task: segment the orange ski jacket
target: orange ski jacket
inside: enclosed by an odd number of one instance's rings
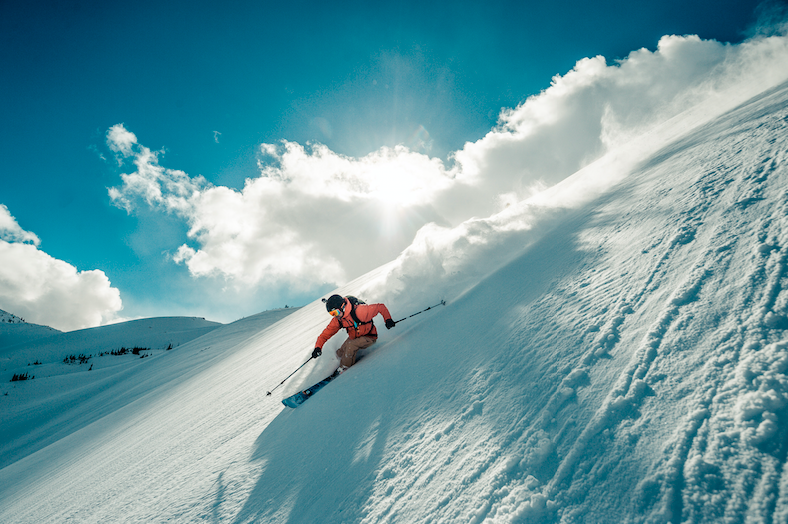
[[[328,325],[318,337],[315,347],[322,348],[325,343],[341,329],[345,328],[350,339],[354,339],[363,336],[377,337],[377,331],[374,325],[371,321],[376,315],[381,314],[386,321],[392,318],[388,310],[384,304],[359,304],[355,306],[355,312],[356,316],[362,323],[357,325],[351,314],[352,303],[346,298],[343,316],[332,318]]]

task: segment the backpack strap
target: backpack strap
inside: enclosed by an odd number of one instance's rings
[[[355,311],[355,305],[352,300],[351,302],[350,300],[351,305],[351,309],[350,314],[354,322],[356,330],[357,328],[358,330],[358,326],[366,324],[374,324],[373,320],[371,320],[363,322],[359,319]]]

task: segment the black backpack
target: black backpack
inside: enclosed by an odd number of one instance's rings
[[[365,304],[365,302],[353,296],[346,296],[351,305],[351,309],[350,314],[355,324],[356,329],[358,329],[358,326],[365,324],[373,324],[374,326],[373,320],[362,322],[357,316],[355,311],[355,307],[360,304]]]

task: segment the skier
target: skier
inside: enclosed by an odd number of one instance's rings
[[[386,329],[394,328],[395,324],[388,310],[384,304],[368,304],[361,303],[353,297],[343,297],[339,295],[333,295],[326,300],[326,309],[333,318],[317,339],[312,357],[316,358],[322,355],[322,348],[326,342],[342,328],[346,329],[349,337],[336,352],[341,361],[337,373],[341,373],[355,363],[357,351],[369,347],[377,341],[377,331],[372,320],[377,314],[381,314],[385,320]]]

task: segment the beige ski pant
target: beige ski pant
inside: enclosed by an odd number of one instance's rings
[[[340,364],[345,367],[350,367],[356,362],[356,353],[360,350],[369,347],[375,343],[377,339],[374,337],[366,336],[362,336],[355,339],[347,339],[336,352],[336,356],[340,358]]]

